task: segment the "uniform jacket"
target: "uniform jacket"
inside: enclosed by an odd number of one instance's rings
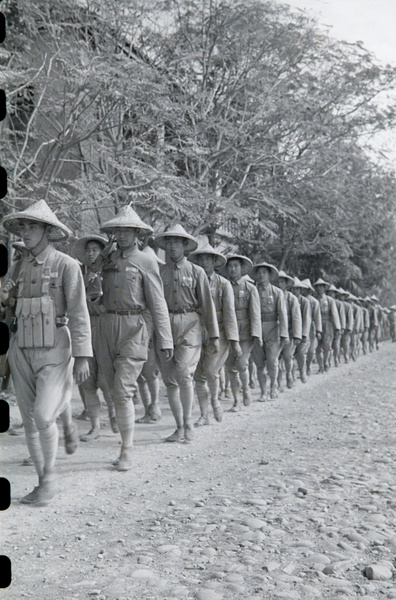
[[[330,320],[335,330],[341,330],[341,325],[337,308],[336,304],[334,299],[330,297],[323,293],[323,296],[318,299],[320,306],[320,310],[322,319],[322,323]]]
[[[68,317],[67,327],[70,331],[71,339],[72,357],[92,357],[91,332],[90,319],[86,302],[85,288],[82,274],[79,266],[75,259],[55,249],[52,245],[48,245],[37,257],[30,253],[27,257],[16,263],[11,278],[16,282],[9,299],[15,301],[18,297],[27,298],[42,297],[43,271],[47,261],[51,260],[51,268],[48,292],[54,300],[55,314],[57,318]],[[17,270],[18,273],[16,280],[12,278]]]
[[[170,261],[160,267],[160,272],[164,287],[165,298],[169,311],[190,310],[194,310],[200,314],[202,323],[204,324],[208,332],[209,338],[215,338],[219,337],[219,330],[216,313],[216,309],[212,297],[209,282],[204,270],[183,257],[183,259],[177,263]]]
[[[358,332],[362,331],[362,314],[361,307],[355,303],[352,303],[352,305],[354,313],[354,332]]]
[[[225,337],[228,341],[239,341],[239,336],[238,325],[235,310],[235,304],[234,295],[231,283],[228,280],[214,272],[212,275],[208,276],[209,285],[216,311],[219,328],[220,331],[224,331]]]
[[[309,300],[311,304],[312,314],[312,322],[314,325],[316,333],[317,332],[322,333],[323,329],[322,326],[322,320],[319,301],[313,296],[309,294],[307,297]]]
[[[271,284],[264,286],[258,283],[257,288],[259,295],[262,321],[277,321],[279,325],[279,336],[288,340],[289,338],[289,332],[287,311],[284,293],[281,289]],[[300,332],[300,339],[301,337],[301,330]]]
[[[365,307],[362,307],[364,329],[369,329],[370,327],[370,318],[369,309]]]
[[[308,298],[304,297],[305,296],[299,295],[301,296],[297,299],[299,303],[301,313],[302,321],[302,337],[309,338],[312,320],[312,311],[311,304]]]
[[[345,327],[346,331],[352,332],[354,329],[354,313],[353,306],[348,302],[344,302],[346,319],[346,323]]]
[[[149,309],[153,319],[154,329],[157,335],[157,339],[160,349],[166,349],[173,348],[173,342],[168,311],[164,296],[164,291],[157,261],[150,256],[135,247],[124,251],[118,250],[114,251],[103,264],[102,271],[102,279],[103,295],[100,303],[109,311],[130,311],[138,310],[142,312]]]
[[[302,319],[300,307],[298,300],[295,295],[288,290],[284,292],[286,309],[287,313],[288,321],[289,335],[290,339],[295,338],[302,340]]]
[[[339,299],[335,299],[336,306],[338,311],[341,328],[341,330],[345,330],[346,328],[346,314],[345,305],[343,301]]]
[[[255,285],[248,281],[243,277],[236,282],[231,281],[231,284],[234,296],[235,307],[240,341],[247,341],[254,337],[262,340],[262,331],[260,313],[260,305],[259,296]]]

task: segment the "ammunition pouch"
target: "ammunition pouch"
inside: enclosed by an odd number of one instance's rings
[[[53,348],[55,344],[55,334],[57,322],[55,315],[55,307],[53,298],[47,295],[40,298],[18,298],[16,308],[16,316],[18,325],[17,330],[17,343],[20,348]]]

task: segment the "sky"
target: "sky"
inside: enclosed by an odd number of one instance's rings
[[[305,10],[309,16],[315,17],[319,23],[330,27],[330,36],[349,42],[362,41],[364,46],[382,62],[396,66],[396,0],[282,0],[282,3],[288,4],[292,7]]]

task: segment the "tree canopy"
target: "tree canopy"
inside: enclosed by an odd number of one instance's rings
[[[1,58],[10,114],[2,130],[1,157],[9,175],[9,194],[2,210],[17,208],[43,196],[78,234],[100,222],[129,201],[145,220],[158,228],[178,220],[195,233],[206,233],[214,243],[220,240],[256,259],[264,258],[292,271],[313,277],[324,276],[337,284],[354,283],[363,292],[384,290],[385,298],[396,301],[394,260],[396,183],[394,171],[372,158],[362,141],[368,135],[395,126],[395,106],[383,106],[376,99],[395,85],[395,69],[380,65],[360,44],[339,43],[320,32],[313,21],[273,1],[195,0],[73,0],[67,4],[57,0],[6,0],[2,6],[8,21],[8,37]]]

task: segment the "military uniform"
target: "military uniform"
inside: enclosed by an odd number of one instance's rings
[[[312,320],[312,311],[311,304],[308,298],[300,294],[297,297],[300,309],[302,324],[301,330],[302,338],[302,342],[296,346],[295,357],[299,370],[302,383],[306,383],[307,379],[306,374],[307,355],[310,343],[310,336]],[[296,276],[294,282],[293,289],[309,289],[307,285],[302,283]]]
[[[345,363],[349,363],[350,350],[351,342],[351,337],[354,327],[354,313],[353,308],[348,301],[344,300],[345,320],[345,328],[341,340],[340,349],[344,356]],[[343,289],[339,289],[339,295],[343,298],[347,298],[350,294]]]
[[[219,329],[216,316],[216,311],[212,298],[208,280],[202,268],[190,262],[184,255],[178,263],[171,260],[160,267],[166,301],[169,313],[174,346],[174,354],[172,360],[167,361],[160,355],[160,368],[165,385],[167,389],[168,399],[178,429],[166,441],[191,441],[194,437],[192,420],[192,409],[194,393],[193,377],[200,358],[202,341],[201,319],[206,328],[209,338],[216,340],[219,336]],[[178,225],[155,237],[156,244],[163,250],[166,246],[165,237],[188,239],[186,249],[195,250],[198,244],[195,239],[186,232],[182,226]]]
[[[130,452],[133,444],[134,416],[133,398],[137,384],[137,380],[148,357],[149,334],[143,314],[147,309],[151,313],[157,337],[157,342],[160,349],[168,349],[173,347],[169,318],[157,262],[142,252],[135,245],[124,250],[118,249],[111,253],[102,267],[103,291],[101,303],[105,310],[98,318],[95,336],[100,381],[111,390],[122,441],[120,458],[114,462],[119,470],[126,470],[132,467]],[[113,219],[102,225],[101,230],[107,233],[124,228],[151,232],[151,228],[141,221],[140,217],[128,206],[123,208]]]
[[[247,277],[252,265],[251,261],[245,257],[237,255],[232,255],[227,257],[227,262],[236,258],[243,262],[242,276],[239,280],[231,282],[234,297],[236,316],[238,327],[239,341],[242,352],[240,356],[230,353],[226,362],[226,368],[229,374],[234,403],[232,411],[239,410],[239,401],[238,397],[240,389],[240,380],[242,384],[243,399],[245,405],[249,405],[251,401],[249,386],[249,370],[248,372],[249,359],[255,344],[255,339],[262,341],[262,337],[260,315],[260,304],[257,290],[255,286]]]
[[[319,302],[312,294],[308,293],[306,297],[309,301],[311,306],[311,326],[309,340],[309,345],[307,355],[307,375],[309,375],[312,361],[314,356],[316,352],[316,348],[318,343],[318,339],[322,334],[322,322]],[[307,288],[313,292],[315,292],[309,279],[306,279],[301,282],[309,287]]]
[[[277,383],[279,364],[279,356],[282,349],[283,343],[289,340],[288,333],[288,324],[287,313],[284,295],[281,289],[269,283],[263,285],[257,282],[257,289],[259,297],[260,307],[261,331],[263,343],[261,348],[255,346],[252,356],[256,366],[261,389],[261,395],[264,399],[266,393],[265,389],[266,385],[264,371],[266,365],[268,373],[270,379],[270,394],[271,398],[277,398]],[[266,263],[260,263],[253,266],[252,277],[255,278],[257,270],[262,266],[275,270],[275,267]]]
[[[29,253],[17,267],[19,271],[15,286],[10,295],[15,301],[16,332],[11,335],[8,358],[18,403],[24,425],[27,445],[39,477],[39,486],[21,500],[25,503],[45,506],[54,496],[53,477],[58,441],[58,429],[55,420],[71,406],[73,357],[92,357],[90,321],[85,296],[83,277],[76,261],[49,244],[36,254]],[[38,222],[52,227],[39,244],[66,239],[71,232],[54,215],[43,199],[25,210],[5,217],[3,224],[6,229],[18,235],[21,221]],[[72,438],[76,432],[71,430],[66,432],[66,444],[68,434]]]
[[[355,302],[356,298],[354,295],[350,295],[351,303],[353,309],[354,321],[354,327],[351,338],[351,356],[353,361],[356,361],[360,351],[359,344],[361,334],[362,326],[362,311],[360,306]]]
[[[333,342],[335,336],[339,337],[341,329],[341,325],[336,304],[334,299],[324,293],[318,300],[320,305],[320,309],[322,322],[322,337],[318,344],[316,351],[316,354],[320,372],[328,370],[329,366],[330,354]],[[314,285],[315,287],[319,285],[330,286],[320,278]]]
[[[284,294],[288,326],[288,341],[285,341],[279,358],[284,361],[285,366],[287,386],[290,390],[293,386],[293,360],[296,349],[301,342],[302,336],[302,317],[299,302],[293,293],[288,290],[284,290]],[[279,276],[292,284],[294,283],[293,278],[289,277],[284,271],[280,271]],[[278,381],[280,389],[281,387],[281,368],[279,368]]]
[[[344,304],[341,300],[336,297],[338,290],[335,286],[331,285],[327,291],[327,294],[333,298],[337,308],[341,328],[339,336],[334,336],[332,346],[334,361],[334,366],[338,367],[340,359],[341,340],[346,326],[346,316]]]

